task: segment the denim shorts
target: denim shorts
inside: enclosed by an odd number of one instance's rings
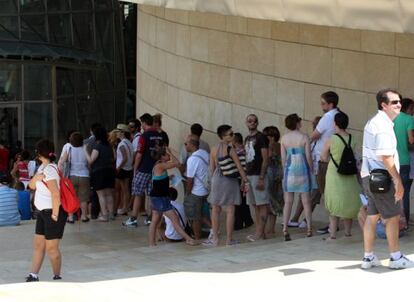
[[[159,212],[165,212],[173,209],[170,199],[168,196],[160,197],[156,196],[152,196],[150,197],[152,209]]]

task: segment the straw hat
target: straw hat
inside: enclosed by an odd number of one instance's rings
[[[117,124],[117,125],[116,129],[113,130],[116,130],[124,132],[130,132],[128,126],[125,124]]]

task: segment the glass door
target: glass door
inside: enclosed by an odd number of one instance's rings
[[[18,140],[22,141],[21,132],[21,105],[5,104],[0,104],[0,140],[7,146],[11,148],[15,147]]]

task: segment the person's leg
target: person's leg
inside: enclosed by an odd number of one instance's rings
[[[399,215],[395,216],[388,219],[386,219],[386,224],[385,224],[387,239],[388,244],[389,252],[392,253],[400,251],[399,240],[399,219],[400,219]]]
[[[105,203],[106,203],[110,218],[111,216],[112,218],[114,214],[116,211],[116,209],[114,207],[113,190],[115,189],[111,188],[107,188],[104,190],[105,198]]]
[[[221,207],[217,205],[213,205],[212,208],[212,226],[213,236],[212,240],[214,244],[214,245],[218,245],[219,239],[218,234],[220,225],[219,222],[221,210]]]
[[[226,243],[227,245],[231,245],[233,242],[233,233],[234,223],[235,215],[234,217],[235,211],[235,207],[234,205],[232,206],[227,206],[225,207],[226,217]]]
[[[268,209],[269,205],[267,204],[263,205],[259,205],[256,207],[257,211],[259,214],[259,219],[257,224],[256,225],[256,234],[255,234],[257,239],[265,239],[265,226],[267,221],[268,215]]]
[[[290,220],[292,222],[299,222],[299,220],[304,208],[303,209],[303,205],[301,201],[299,199],[299,203],[298,201],[295,212],[293,216]]]
[[[346,218],[343,219],[344,225],[344,232],[345,236],[348,236],[346,237],[352,236],[351,232],[353,220],[351,219],[344,219]]]
[[[272,213],[270,211],[268,217],[267,222],[265,228],[265,232],[266,238],[269,237],[273,236],[275,233],[276,218],[278,217]]]
[[[137,219],[138,215],[143,203],[145,200],[145,195],[136,195],[134,198],[133,206],[131,216],[132,218]]]
[[[284,200],[283,219],[283,232],[286,233],[287,233],[289,219],[290,219],[293,202],[294,197],[294,193],[289,192],[285,192],[284,195]]]
[[[365,253],[373,253],[374,245],[375,238],[376,224],[381,215],[378,214],[376,215],[368,215],[365,221],[364,228],[364,249]]]
[[[329,232],[330,236],[328,238],[332,239],[336,239],[338,223],[339,221],[339,217],[331,215],[329,217],[330,224],[329,227]]]
[[[81,213],[82,211],[81,216],[82,220],[86,220],[88,219],[87,214],[88,216],[88,202],[81,202]]]
[[[181,224],[179,220],[179,218],[175,210],[170,210],[165,212],[164,211],[164,215],[170,219],[172,223],[175,230],[185,239],[187,243],[194,243],[194,240],[186,233]]]
[[[128,208],[129,198],[130,200],[129,185],[129,178],[125,178],[127,179],[123,179],[120,184],[121,184],[122,199],[121,202],[120,207],[122,211],[122,212],[126,212]]]
[[[149,241],[149,246],[156,246],[156,230],[159,222],[163,214],[155,210],[153,210],[152,213],[152,222],[149,227],[148,239]]]
[[[113,193],[114,197],[114,204],[113,213],[115,214],[122,203],[123,197],[122,184],[121,186],[122,179],[115,178],[115,188]]]
[[[60,239],[53,239],[49,240],[45,240],[46,242],[46,251],[52,267],[53,273],[56,276],[60,276],[61,270],[61,254],[59,248]]]
[[[98,196],[101,212],[103,218],[108,218],[108,208],[106,202],[105,189],[101,190],[97,190],[96,192]]]
[[[46,241],[44,235],[40,235],[36,234],[34,235],[33,244],[33,252],[32,261],[31,272],[37,274],[38,274],[42,265],[44,259],[46,248]]]
[[[401,165],[400,168],[400,175],[404,189],[403,203],[404,213],[405,218],[408,223],[410,216],[410,192],[411,184],[409,176],[410,172],[410,165]]]
[[[310,199],[310,193],[308,192],[303,192],[305,193],[301,193],[301,197],[304,210],[305,217],[307,225],[307,237],[313,236],[312,235],[312,207]]]

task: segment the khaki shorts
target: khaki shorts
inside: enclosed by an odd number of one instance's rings
[[[383,219],[388,219],[397,216],[401,214],[401,201],[396,203],[394,198],[395,190],[392,184],[390,190],[386,193],[371,193],[369,185],[369,177],[365,177],[362,179],[363,189],[365,194],[368,198],[368,202],[367,211],[368,215],[376,215],[380,214]]]
[[[80,202],[89,202],[90,198],[90,181],[89,177],[70,176],[70,179],[73,185]]]
[[[328,164],[327,162],[323,162],[319,161],[318,164],[318,168],[317,181],[320,194],[324,194],[325,185],[326,181],[326,177]]]
[[[265,187],[263,191],[261,191],[256,189],[257,184],[259,180],[259,175],[251,175],[247,176],[248,179],[250,184],[249,188],[249,192],[247,194],[247,204],[252,205],[258,206],[270,204],[269,183],[269,182],[266,175],[264,181]]]

